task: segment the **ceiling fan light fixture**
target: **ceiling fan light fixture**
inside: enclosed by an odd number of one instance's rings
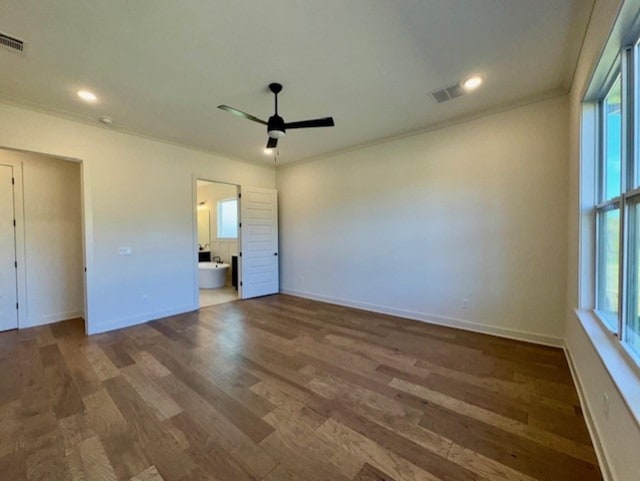
[[[276,139],[278,139],[284,137],[286,133],[282,130],[277,130],[273,129],[275,130],[269,130],[268,133],[269,137]]]
[[[270,83],[269,88],[274,95],[274,101],[275,113],[266,121],[257,117],[224,104],[219,105],[218,108],[238,116],[267,126],[268,141],[264,153],[268,155],[273,152],[275,158],[278,154],[277,148],[278,144],[278,140],[284,137],[288,129],[296,129],[320,127],[331,127],[335,126],[333,118],[329,117],[292,122],[286,123],[282,117],[278,115],[278,94],[282,89],[282,85],[278,83]]]

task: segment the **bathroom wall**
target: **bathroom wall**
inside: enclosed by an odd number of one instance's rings
[[[35,326],[83,316],[84,306],[84,292],[80,163],[45,156],[0,149],[0,163],[7,162],[21,167],[24,219],[17,218],[17,228],[23,230],[25,259],[18,258],[18,262],[25,264],[26,290],[26,305],[21,306],[20,328]]]
[[[239,185],[273,188],[275,184],[274,167],[266,161],[264,166],[113,130],[95,123],[82,123],[26,108],[0,103],[0,146],[79,160],[83,163],[83,198],[85,210],[85,236],[87,240],[87,287],[88,333],[94,333],[123,327],[198,308],[197,277],[195,194],[194,178],[211,178]],[[131,248],[131,255],[120,255],[121,247]]]
[[[237,197],[237,186],[228,184],[198,181],[198,205],[202,202],[206,202],[205,206],[209,209],[210,215],[210,228],[211,250],[212,256],[220,256],[224,262],[231,263],[231,256],[237,254],[238,250],[238,243],[237,239],[218,239],[217,234],[217,201]]]

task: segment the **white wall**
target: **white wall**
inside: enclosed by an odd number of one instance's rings
[[[625,366],[626,360],[619,355],[619,347],[610,334],[604,334],[600,325],[584,312],[578,317],[576,309],[587,311],[593,307],[593,247],[592,200],[589,196],[581,198],[580,191],[581,177],[586,185],[593,185],[593,172],[580,169],[581,115],[581,103],[595,66],[599,59],[618,13],[623,4],[620,0],[596,0],[570,92],[569,167],[569,218],[566,343],[580,387],[586,416],[608,479],[620,481],[638,481],[640,477],[640,457],[638,451],[640,444],[640,420],[632,414],[620,391],[621,387],[625,390],[634,389],[639,392],[640,378],[627,375],[623,381],[618,374],[624,370],[633,372]],[[624,2],[628,18],[635,17],[638,11],[637,0],[628,1]],[[604,412],[604,393],[609,397],[609,415]],[[616,373],[617,383],[613,381],[612,373]]]
[[[71,121],[39,112],[0,103],[0,146],[83,160],[83,197],[86,220],[88,298],[89,332],[99,332],[197,308],[196,229],[194,177],[205,178],[238,184],[273,188],[275,181],[274,169],[270,164],[263,167],[165,143]],[[118,256],[120,246],[132,248],[132,256]]]
[[[27,318],[21,318],[20,327],[35,326],[83,316],[84,307],[84,293],[80,171],[80,163],[51,158],[47,156],[10,151],[0,149],[0,160],[22,166],[23,219],[18,219],[18,229],[24,229],[24,247],[25,258],[18,261],[25,263],[26,285],[26,305],[22,307]]]
[[[566,271],[567,98],[561,97],[518,108],[434,131],[345,153],[312,162],[282,167],[277,172],[280,205],[281,273],[282,291],[426,320],[560,345],[564,330]],[[462,309],[462,299],[469,299],[469,309]]]

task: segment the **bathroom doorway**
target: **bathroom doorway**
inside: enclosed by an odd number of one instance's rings
[[[233,184],[197,179],[196,184],[197,238],[198,276],[199,307],[202,308],[218,304],[238,300],[238,256],[239,246],[238,242],[239,210],[238,199],[239,187]]]

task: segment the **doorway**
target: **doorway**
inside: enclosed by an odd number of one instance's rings
[[[14,180],[13,165],[0,165],[0,331],[18,328],[17,269],[15,223]]]
[[[200,308],[233,301],[239,298],[238,292],[239,212],[239,206],[238,202],[239,186],[233,184],[197,179],[196,184],[197,240],[198,274],[198,295]]]
[[[46,155],[0,148],[0,330],[38,326],[66,320],[86,318],[85,307],[84,248],[82,194],[82,162]]]

